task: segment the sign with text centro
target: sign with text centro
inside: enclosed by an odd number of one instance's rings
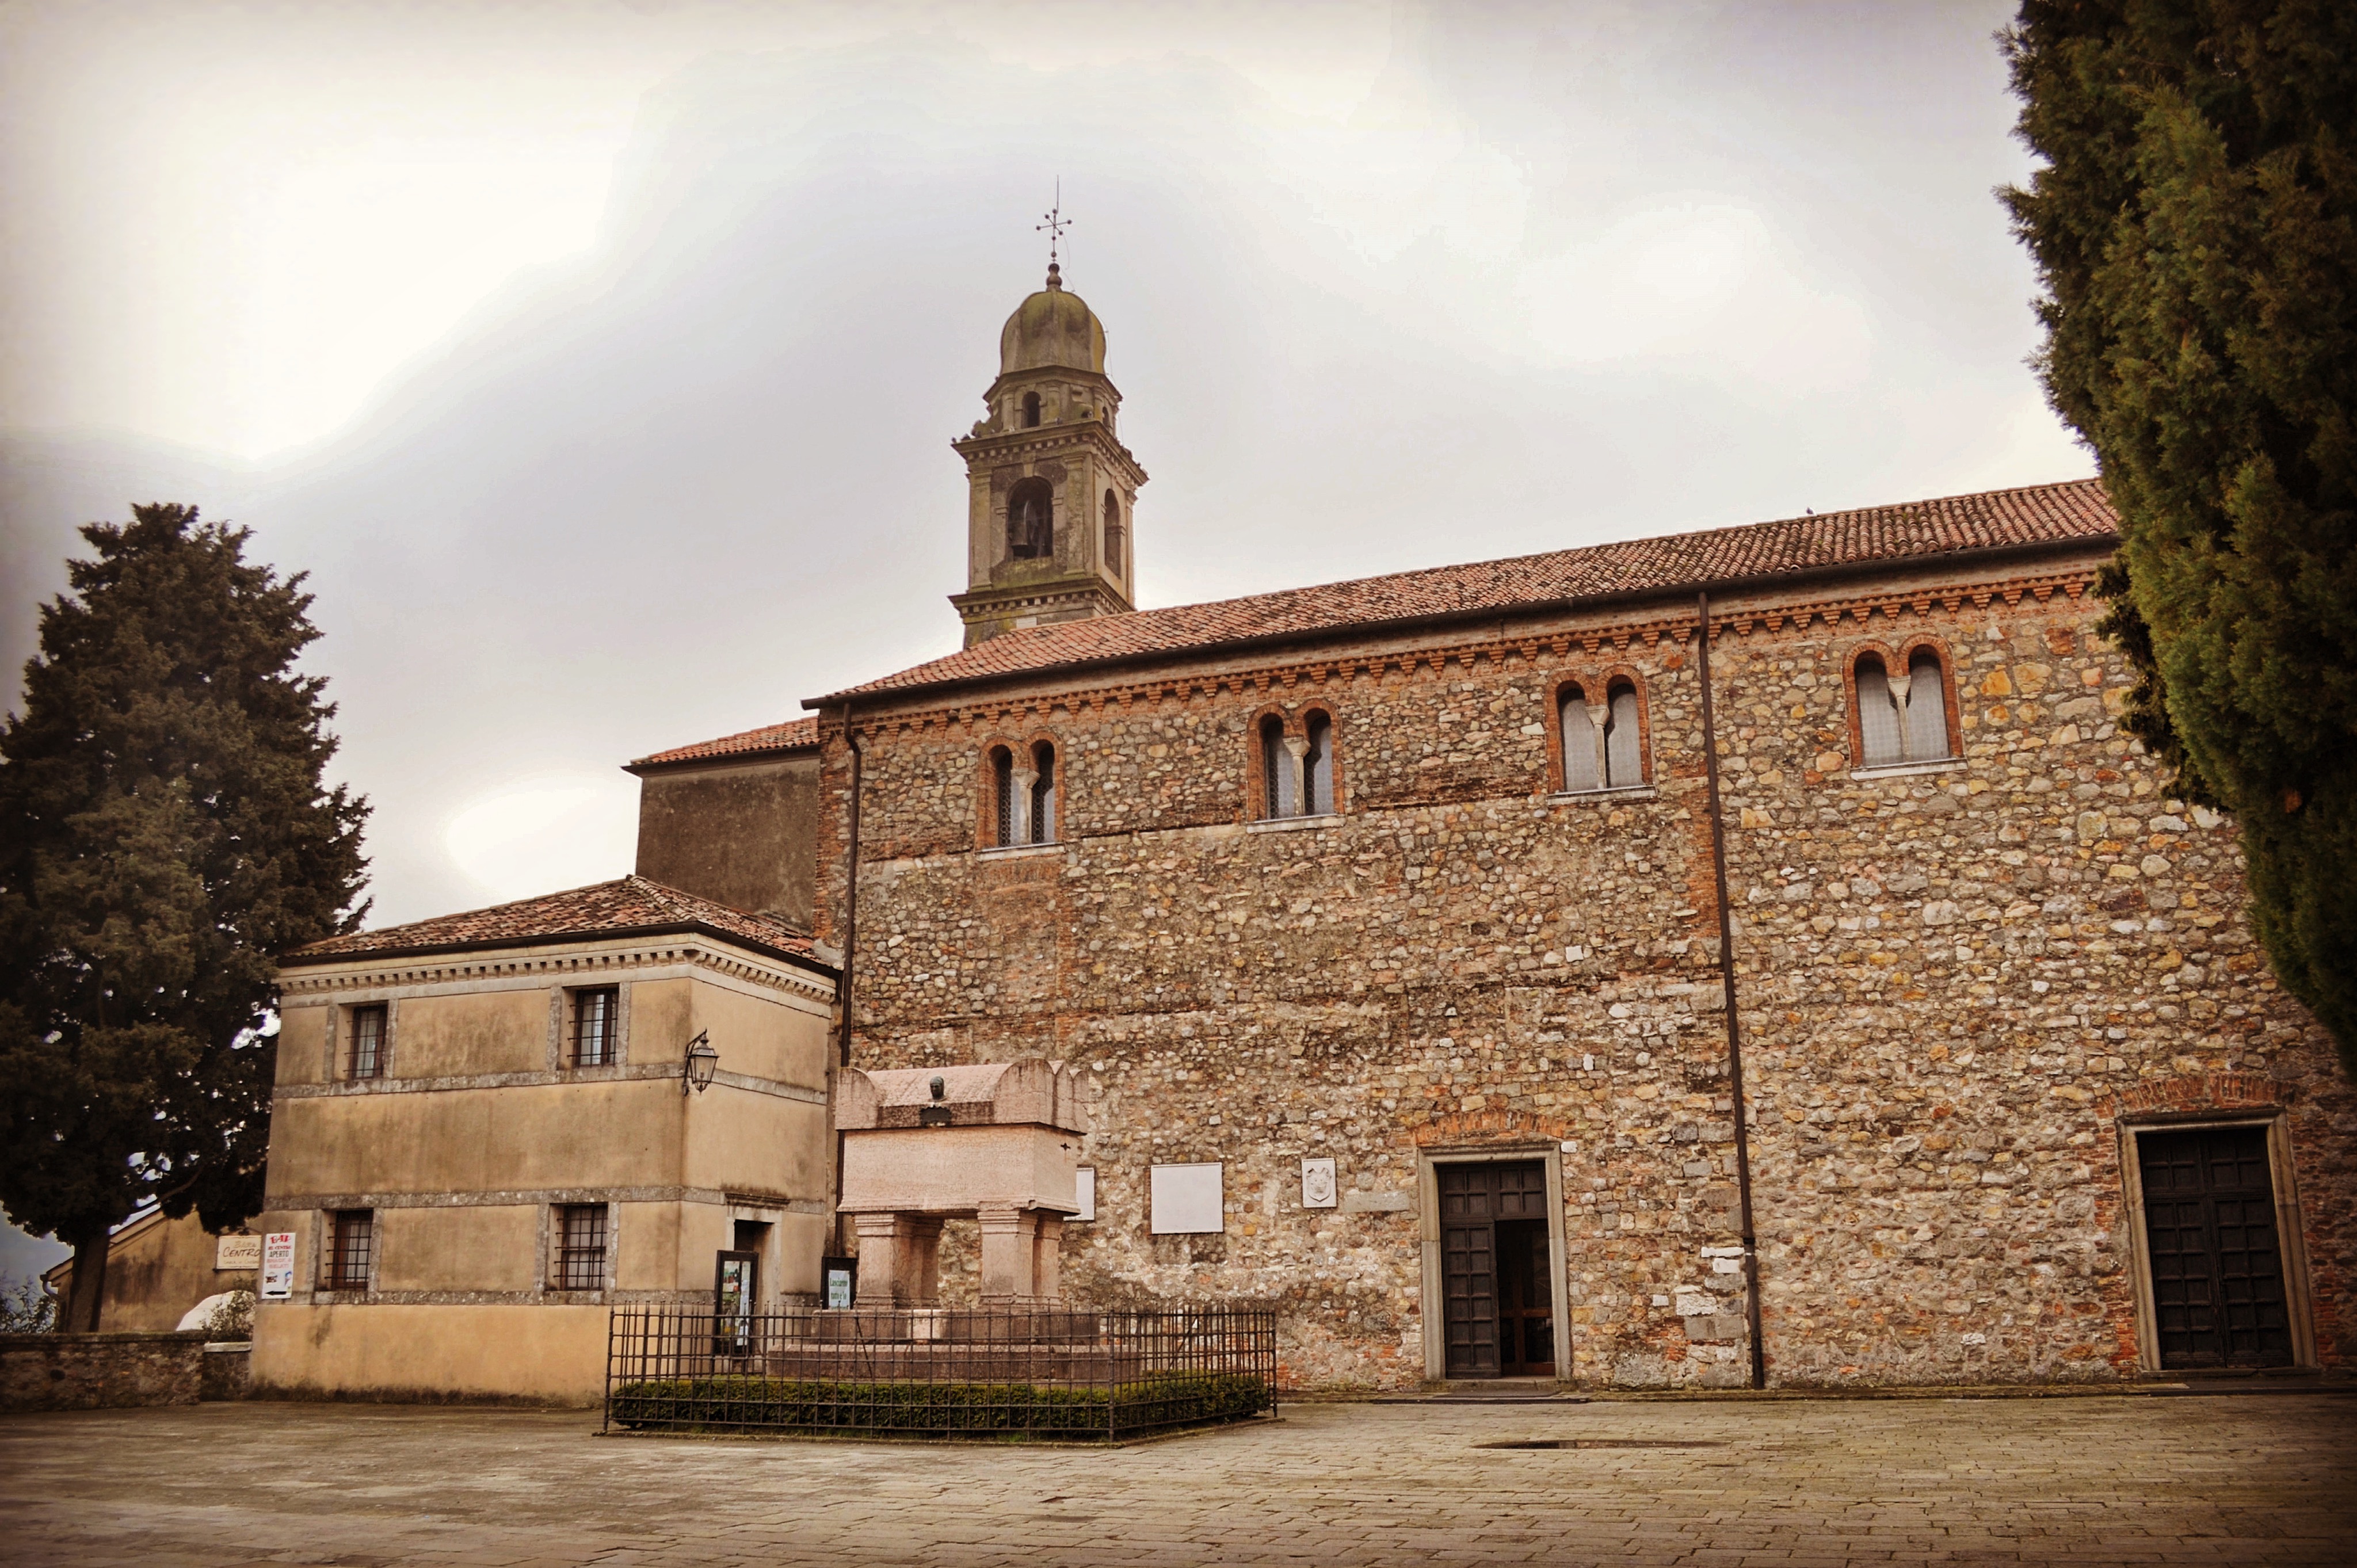
[[[295,1273],[296,1234],[292,1232],[272,1232],[263,1238],[259,1296],[264,1299],[285,1300],[291,1295]]]
[[[257,1235],[242,1233],[221,1234],[217,1240],[216,1271],[241,1271],[257,1269],[262,1262],[263,1238]]]

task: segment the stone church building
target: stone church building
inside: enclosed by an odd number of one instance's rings
[[[305,1236],[297,1294],[259,1316],[257,1380],[342,1388],[328,1315],[440,1310],[479,1337],[508,1309],[713,1298],[712,1257],[751,1235],[770,1261],[764,1299],[813,1300],[821,1256],[852,1251],[829,1133],[841,1073],[1049,1059],[1073,1075],[1086,1114],[1078,1202],[1060,1230],[1064,1297],[1087,1305],[1250,1299],[1284,1311],[1283,1378],[1299,1387],[1408,1387],[1437,1379],[1525,1377],[1620,1387],[2085,1381],[2215,1368],[2346,1368],[2357,1355],[2357,1104],[2319,1028],[2276,983],[2248,927],[2233,824],[2186,802],[2116,723],[2132,675],[2094,628],[2116,518],[2092,480],[1924,500],[1159,609],[1134,607],[1143,467],[1122,441],[1103,324],[1053,274],[1007,320],[984,418],[952,446],[970,474],[959,652],[805,703],[806,718],[644,758],[638,875],[620,885],[321,945],[289,960],[289,1024],[311,1047],[283,1054],[266,1230]],[[421,1093],[348,1087],[355,1026],[431,1059]],[[399,1289],[333,1262],[339,1214],[381,1210],[382,1270],[409,1236]],[[971,1227],[941,1235],[942,1300],[976,1292]],[[618,1056],[568,1058],[583,1006],[617,1009]],[[720,1047],[721,1099],[687,1092],[694,1024]],[[415,1356],[419,1335],[351,1328],[370,1357]],[[419,1153],[465,1128],[479,1146],[463,1161]]]

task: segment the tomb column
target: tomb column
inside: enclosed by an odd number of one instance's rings
[[[1060,1244],[1063,1217],[1051,1211],[1035,1209],[1036,1233],[1032,1268],[1033,1294],[1040,1300],[1052,1301],[1060,1299]]]
[[[1039,1294],[1034,1283],[1039,1230],[1038,1212],[1007,1204],[983,1204],[977,1209],[981,1243],[981,1295],[984,1300],[1030,1299]]]
[[[930,1305],[937,1299],[939,1219],[913,1214],[864,1213],[855,1216],[855,1229],[859,1240],[857,1305],[862,1308],[885,1308]]]

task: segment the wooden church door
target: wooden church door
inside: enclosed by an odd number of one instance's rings
[[[1443,1164],[1437,1167],[1442,1240],[1443,1308],[1447,1376],[1456,1378],[1554,1376],[1553,1265],[1547,1226],[1544,1168],[1538,1161],[1491,1164]]]

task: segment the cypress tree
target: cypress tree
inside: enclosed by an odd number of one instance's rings
[[[0,1207],[27,1230],[54,1232],[75,1249],[73,1289],[61,1326],[94,1328],[110,1230],[148,1202],[220,1230],[259,1211],[274,1064],[274,953],[357,926],[365,803],[321,779],[335,746],[321,678],[293,673],[292,661],[317,637],[301,582],[242,559],[249,532],[200,522],[193,507],[136,506],[132,522],[81,529],[95,558],[69,563],[70,592],[42,609],[39,653],[27,665],[23,709],[0,725]]]
[[[2037,360],[2053,405],[2092,446],[2122,521],[2123,547],[2100,587],[2112,601],[2106,628],[2140,671],[2126,726],[2176,768],[2182,792],[2234,814],[2248,862],[2252,922],[2279,979],[2335,1036],[2346,1070],[2357,1075],[2357,7],[2341,0],[2027,0],[2003,41],[2021,109],[2018,134],[2046,162],[2026,187],[2003,193],[2040,274],[2046,341]]]

